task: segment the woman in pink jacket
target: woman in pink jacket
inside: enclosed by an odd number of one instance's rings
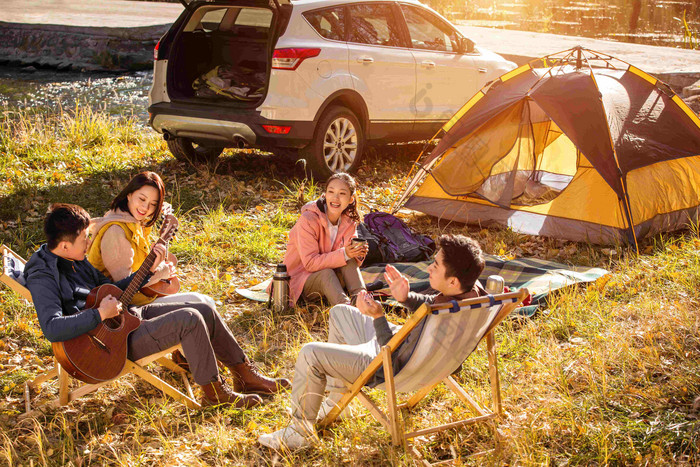
[[[355,195],[357,184],[353,177],[345,173],[331,175],[327,182],[324,194],[317,200],[308,203],[302,207],[301,215],[290,232],[284,262],[291,277],[290,284],[290,293],[293,304],[301,297],[311,300],[317,300],[324,297],[333,305],[351,302],[351,298],[365,288],[359,269],[361,263],[368,250],[367,243],[350,242],[356,235],[356,226],[360,222]]]

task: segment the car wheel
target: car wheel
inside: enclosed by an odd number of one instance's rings
[[[334,173],[343,172],[351,172],[357,169],[361,161],[364,144],[364,133],[357,117],[347,108],[338,106],[330,108],[322,115],[315,129],[313,141],[301,151],[301,155],[306,160],[313,175],[319,179],[324,180]]]
[[[220,146],[211,146],[198,144],[187,138],[174,138],[167,141],[168,148],[175,158],[183,162],[198,163],[214,161],[222,153],[224,148]]]

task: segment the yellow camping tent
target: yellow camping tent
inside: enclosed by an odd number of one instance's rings
[[[410,182],[398,204],[439,217],[467,223],[501,224],[523,233],[598,243],[631,242],[659,232],[677,230],[691,221],[697,222],[700,202],[700,119],[668,86],[633,66],[604,54],[577,47],[570,50],[539,59],[510,72],[477,93],[443,128],[436,148],[419,162],[419,170]]]

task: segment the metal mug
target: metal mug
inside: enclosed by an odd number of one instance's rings
[[[490,294],[498,294],[503,293],[505,283],[503,277],[496,275],[492,275],[487,278],[485,289]]]

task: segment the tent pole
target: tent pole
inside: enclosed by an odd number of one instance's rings
[[[610,125],[603,101],[601,98],[600,103],[604,113],[608,132],[608,136],[613,155],[613,159],[619,174],[622,191],[622,195],[621,197],[624,203],[625,213],[632,236],[637,254],[639,254],[639,248],[638,243],[634,229],[634,224],[628,192],[627,191],[626,180],[621,169],[617,154],[610,130]],[[586,62],[591,72],[590,76],[597,90],[601,92],[594,73],[587,59]],[[578,50],[579,57],[582,53],[582,49],[579,45]],[[619,192],[617,197],[620,197]]]
[[[408,193],[415,185],[413,181],[423,174],[420,173],[421,170],[427,174],[428,170],[421,164],[418,163],[423,157],[428,147],[438,136],[441,132],[446,133],[441,127],[429,141],[424,146],[422,150],[412,166],[406,178],[407,181],[404,184],[404,189],[402,195],[394,199],[392,204],[391,213],[394,214],[398,211],[406,200]],[[416,174],[412,179],[411,176],[415,168]]]
[[[631,207],[628,194],[625,180],[621,176],[620,180],[622,185],[624,197],[623,198],[625,205],[626,216],[629,224],[629,228],[633,239],[636,252],[638,254],[640,253],[639,248],[638,242],[634,228],[634,225],[632,217]]]
[[[582,68],[582,47],[580,46],[575,47],[575,48],[577,52],[576,65],[576,69],[579,70]]]

